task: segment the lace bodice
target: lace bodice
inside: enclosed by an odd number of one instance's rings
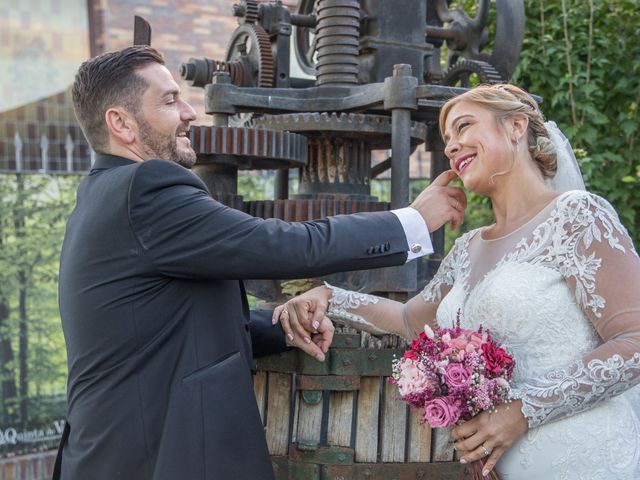
[[[345,309],[333,301],[330,311],[360,316],[381,328],[414,337],[425,323],[435,318],[442,326],[450,326],[460,311],[463,328],[476,328],[481,324],[512,352],[517,362],[513,384],[513,396],[522,399],[524,414],[532,427],[582,412],[640,383],[640,262],[632,242],[611,206],[601,197],[582,191],[573,191],[561,194],[528,222],[507,236],[494,240],[483,240],[481,228],[461,236],[445,259],[436,275],[419,296],[409,301],[405,307],[385,299]]]

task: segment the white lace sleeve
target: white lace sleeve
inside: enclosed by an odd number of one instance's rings
[[[425,303],[439,303],[453,285],[455,281],[457,272],[467,271],[469,266],[468,251],[468,243],[471,233],[467,233],[457,239],[449,253],[445,256],[436,273],[429,283],[425,287],[420,294],[421,297]]]
[[[468,266],[468,259],[465,246],[468,238],[468,233],[458,239],[452,249],[442,262],[436,274],[423,291],[411,299],[405,304],[369,294],[345,290],[331,285],[325,284],[332,292],[329,308],[327,313],[330,318],[346,324],[354,328],[376,334],[394,333],[409,339],[415,338],[427,322],[433,324],[437,307],[441,300],[452,286],[456,277],[456,272],[460,270],[461,266]]]
[[[601,337],[602,343],[592,351],[586,352],[572,364],[553,370],[520,386],[513,396],[523,401],[522,413],[528,418],[529,426],[533,427],[584,411],[640,383],[640,297],[638,289],[640,282],[640,261],[630,238],[612,207],[604,199],[588,193],[575,191],[563,197],[553,215],[556,220],[554,240],[548,248],[547,259],[553,261],[575,293],[575,300]]]
[[[325,286],[331,290],[331,297],[327,316],[333,320],[337,320],[359,330],[364,330],[376,334],[386,334],[392,333],[379,327],[368,321],[362,316],[350,311],[356,311],[360,307],[378,304],[381,298],[373,295],[352,291],[345,290],[341,288],[333,286],[325,281]]]

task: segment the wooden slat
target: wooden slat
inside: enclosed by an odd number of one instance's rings
[[[409,428],[407,462],[429,462],[431,457],[431,429],[428,424],[420,425],[420,420],[422,417],[422,411],[418,409],[410,409],[409,422],[408,428]]]
[[[378,425],[380,402],[380,377],[362,377],[358,394],[357,407],[355,456],[356,462],[366,463],[364,462],[372,463],[377,462],[379,425]]]
[[[337,446],[350,447],[352,425],[354,392],[343,392],[335,391],[331,392],[330,399],[327,440],[329,446]]]
[[[453,460],[453,454],[454,452],[450,434],[451,429],[444,429],[438,428],[432,430],[433,455],[432,460],[437,462],[440,461],[449,461]]]
[[[256,400],[260,414],[263,424],[265,419],[264,417],[264,413],[266,402],[267,372],[263,371],[259,371],[254,375],[253,382],[254,391],[256,398]]]
[[[382,462],[405,462],[405,450],[407,419],[407,407],[405,403],[397,399],[399,394],[396,386],[385,381],[382,410],[383,415],[381,429],[381,458]]]
[[[288,435],[289,429],[289,419],[290,399],[292,384],[291,374],[269,373],[268,384],[268,403],[267,416],[266,435],[267,441],[271,455],[286,455],[289,443]]]
[[[304,392],[300,391],[297,396],[297,400],[298,404],[297,409],[297,424],[296,441],[299,443],[320,444],[322,416],[323,400],[315,404],[309,404],[303,399]]]

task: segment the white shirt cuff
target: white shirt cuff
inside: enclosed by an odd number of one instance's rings
[[[409,247],[407,261],[426,255],[432,254],[434,252],[430,235],[426,222],[420,213],[412,207],[407,207],[399,209],[391,210],[391,212],[397,216],[403,228]]]

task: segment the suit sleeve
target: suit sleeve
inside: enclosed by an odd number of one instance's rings
[[[142,250],[161,273],[181,278],[208,279],[214,278],[225,279],[296,278],[325,275],[332,272],[400,265],[406,261],[408,246],[400,221],[391,212],[382,212],[344,215],[311,222],[286,222],[276,219],[260,219],[227,207],[212,199],[203,183],[191,172],[172,162],[152,160],[140,164],[132,178],[129,190],[129,212],[130,224]]]
[[[250,330],[253,356],[253,358],[257,358],[286,351],[292,349],[286,345],[284,332],[280,324],[273,325],[271,321],[273,310],[251,310],[249,326]]]

